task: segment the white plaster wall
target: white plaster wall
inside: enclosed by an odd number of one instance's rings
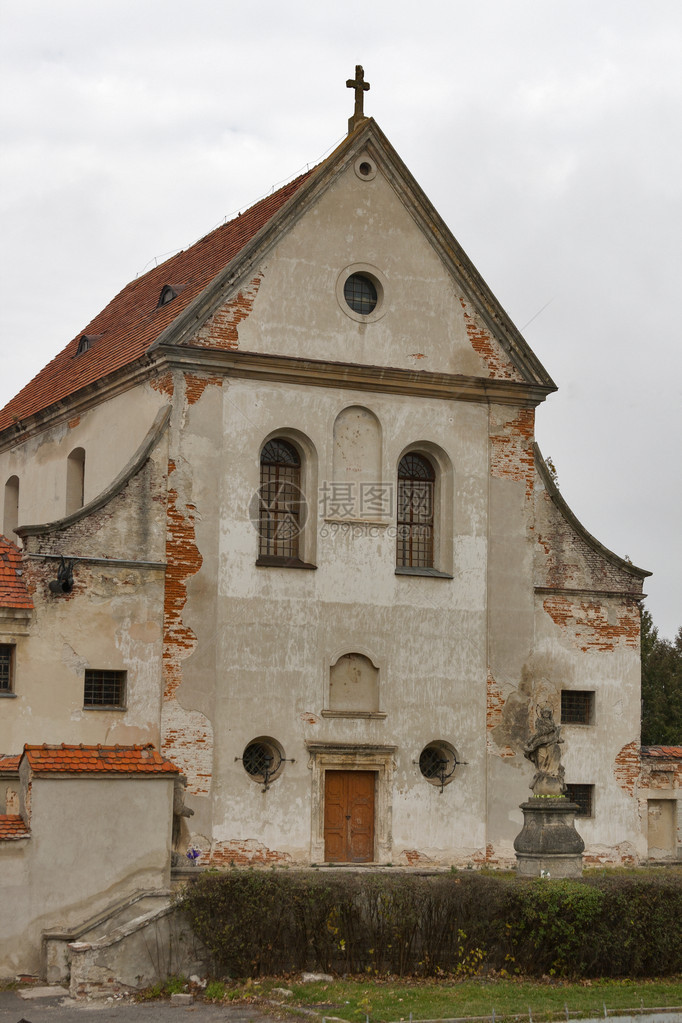
[[[64,517],[66,510],[67,457],[74,448],[81,447],[86,451],[84,499],[86,503],[94,498],[112,482],[132,457],[150,427],[159,408],[167,401],[166,397],[151,387],[137,386],[77,416],[66,417],[56,425],[36,433],[0,452],[0,482],[3,494],[6,480],[15,474],[19,479],[19,526],[51,522]]]
[[[127,894],[139,889],[160,889],[168,886],[170,879],[170,835],[172,819],[173,776],[128,779],[107,777],[33,777],[31,789],[31,839],[3,845],[3,869],[0,873],[0,902],[3,923],[0,932],[0,976],[13,976],[20,972],[37,973],[40,967],[40,933],[45,929],[60,929],[78,925]]]

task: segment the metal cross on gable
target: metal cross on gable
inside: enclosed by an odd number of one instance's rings
[[[361,121],[365,119],[363,108],[364,98],[364,92],[370,90],[370,83],[364,81],[364,71],[362,65],[356,65],[355,72],[355,79],[347,79],[346,86],[355,90],[355,99],[354,112],[348,123],[349,135]]]

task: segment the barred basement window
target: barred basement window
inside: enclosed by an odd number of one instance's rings
[[[0,693],[11,693],[13,690],[14,646],[11,644],[0,644]]]
[[[93,708],[123,709],[125,696],[126,671],[109,670],[93,670],[87,669],[85,673],[84,692],[84,708]]]
[[[569,800],[580,807],[575,816],[582,817],[593,817],[593,798],[594,786],[585,784],[567,784],[566,789],[566,794]]]
[[[581,724],[588,725],[594,722],[594,691],[561,690],[561,724]]]

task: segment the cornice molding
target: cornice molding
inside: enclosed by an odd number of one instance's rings
[[[317,360],[240,351],[228,351],[187,346],[168,345],[157,349],[155,354],[160,366],[164,364],[170,369],[178,368],[192,371],[221,372],[227,377],[258,379],[301,385],[408,395],[438,399],[533,407],[544,401],[553,388],[541,385],[452,374]]]

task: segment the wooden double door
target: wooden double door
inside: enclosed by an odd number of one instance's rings
[[[327,770],[325,775],[324,829],[325,851],[325,862],[370,862],[374,860],[375,771],[355,771]]]

